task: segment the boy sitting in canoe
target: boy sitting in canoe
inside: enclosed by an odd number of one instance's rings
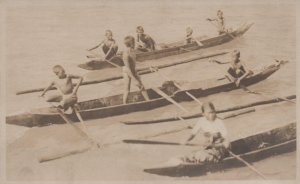
[[[193,128],[190,137],[181,144],[186,144],[190,141],[201,131],[206,138],[207,142],[208,143],[204,146],[204,150],[200,150],[192,153],[189,155],[180,158],[177,162],[192,163],[216,162],[218,162],[227,156],[230,143],[227,139],[227,130],[222,120],[217,118],[215,108],[211,102],[207,102],[202,104],[202,112],[204,117],[201,117]]]
[[[220,10],[218,10],[217,13],[217,18],[212,19],[208,18],[206,19],[209,21],[216,21],[217,23],[217,24],[216,27],[217,25],[219,35],[224,34],[222,33],[226,33],[225,29],[225,25],[224,21],[223,12]]]
[[[148,35],[144,33],[144,30],[142,26],[138,26],[136,30],[137,34],[137,50],[145,52],[154,51],[155,49],[155,41]]]
[[[83,80],[83,77],[75,75],[67,74],[66,74],[64,69],[61,65],[57,65],[53,67],[53,71],[58,78],[50,83],[50,85],[44,89],[44,90],[40,96],[43,97],[49,89],[53,86],[57,88],[60,93],[61,94],[57,94],[49,96],[48,96],[46,101],[49,102],[57,102],[60,104],[57,106],[65,111],[72,107],[76,104],[78,99],[77,96],[77,92],[80,85]],[[79,81],[75,87],[73,87],[73,84],[72,79],[79,79]]]
[[[250,70],[246,70],[246,69],[240,60],[240,52],[239,50],[235,50],[231,53],[232,59],[231,59],[230,63],[231,65],[227,71],[228,75],[225,76],[231,81],[233,81],[235,82],[237,86],[239,86],[242,80],[247,77],[253,74],[254,73]],[[219,64],[226,64],[230,62],[227,62],[222,62],[215,60],[211,60],[211,62],[215,62]]]
[[[193,32],[193,29],[190,27],[189,26],[186,30],[186,33],[185,44],[191,44],[196,42],[199,46],[203,46],[203,44],[192,36]]]
[[[130,90],[131,82],[132,78],[134,80],[141,92],[146,101],[150,100],[149,99],[147,92],[136,70],[136,54],[134,49],[135,45],[135,41],[134,37],[130,36],[126,36],[124,40],[124,43],[127,48],[123,53],[123,59],[124,65],[122,71],[123,71],[123,75],[125,86],[125,91],[123,97],[123,103],[126,104],[127,102],[128,95]]]
[[[106,39],[101,42],[101,43],[94,47],[90,49],[87,50],[90,51],[91,51],[99,47],[100,47],[102,52],[101,55],[105,57],[101,58],[100,59],[100,60],[104,59],[105,60],[109,60],[114,56],[116,55],[118,50],[118,46],[113,38],[113,34],[111,30],[107,30],[106,29],[105,34]],[[88,58],[93,58],[96,56],[90,55],[89,54]]]

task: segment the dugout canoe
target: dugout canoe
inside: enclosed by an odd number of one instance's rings
[[[247,109],[250,107],[265,105],[270,104],[277,103],[289,100],[294,100],[296,99],[296,95],[287,95],[289,96],[282,97],[278,97],[270,99],[253,102],[246,104],[229,107],[227,107],[224,109],[216,109],[216,112],[217,114],[222,113],[229,112],[242,109]],[[122,121],[121,123],[125,124],[126,125],[142,125],[160,123],[176,121],[180,120],[179,117],[170,116],[172,117],[159,118],[155,119],[155,118],[148,119],[144,119],[132,121]],[[181,116],[181,118],[186,119],[192,119],[201,117],[204,115],[201,113],[193,113],[195,114],[184,115],[186,116]]]
[[[94,119],[130,113],[140,111],[145,111],[172,104],[168,100],[161,96],[152,89],[146,89],[151,100],[145,101],[141,93],[137,91],[129,93],[127,104],[123,104],[123,96],[122,94],[95,99],[78,103],[80,113],[84,120],[89,119]],[[167,82],[159,89],[178,102],[189,101],[193,101],[185,92],[187,91],[197,98],[206,96],[217,93],[230,91],[238,88],[235,83],[229,81],[224,78],[223,80],[213,79],[188,83],[182,85],[183,90],[179,90],[171,80]],[[6,123],[31,127],[34,126],[42,126],[55,123],[64,123],[63,119],[60,117],[55,108],[41,108],[37,109],[32,109],[29,113],[11,116],[6,117]],[[281,68],[281,62],[264,68],[260,71],[256,71],[252,76],[246,78],[241,82],[245,86],[249,86],[264,80]],[[67,115],[73,121],[78,121],[75,114]]]
[[[235,140],[231,142],[231,150],[232,152],[248,162],[252,163],[269,157],[277,155],[295,151],[296,149],[296,123],[294,122],[284,126],[260,133],[247,137]],[[204,175],[208,172],[214,172],[223,171],[226,169],[231,169],[241,167],[245,167],[245,164],[235,158],[231,156],[228,156],[218,163],[175,163],[171,161],[150,168],[144,169],[144,172],[155,174],[175,177],[190,176],[199,176]]]
[[[184,44],[184,41],[180,41],[168,44],[160,44],[162,49],[149,52],[137,52],[137,61],[141,62],[143,61],[157,59],[173,55],[175,55],[204,48],[212,47],[226,43],[232,40],[236,37],[242,36],[245,32],[249,30],[253,23],[249,24],[244,24],[235,30],[215,37],[209,38],[203,37],[195,37],[204,45],[200,46],[196,44],[198,43]],[[88,70],[97,70],[101,69],[115,67],[105,61],[94,60],[78,65],[78,67]],[[111,62],[120,66],[123,66],[122,55],[121,51],[116,56],[110,59],[110,63]]]

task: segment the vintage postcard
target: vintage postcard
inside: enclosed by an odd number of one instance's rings
[[[176,0],[146,1],[126,0],[100,1],[92,0],[85,1],[75,0],[55,1],[13,0],[1,2],[1,26],[2,30],[1,69],[1,183],[158,183],[167,182],[192,183],[207,182],[220,183],[245,182],[278,183],[297,183],[297,126],[297,67],[297,39],[297,1],[245,0],[222,1],[194,0],[182,1]]]

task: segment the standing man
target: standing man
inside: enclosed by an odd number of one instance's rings
[[[128,95],[130,90],[131,82],[132,78],[134,80],[141,92],[145,100],[149,101],[149,97],[145,88],[141,81],[140,77],[137,72],[136,69],[136,54],[134,49],[135,45],[135,41],[134,37],[130,36],[126,36],[124,40],[124,43],[126,47],[126,49],[123,53],[123,59],[124,63],[123,72],[123,76],[125,85],[125,89],[123,97],[123,103],[126,104],[127,102]]]

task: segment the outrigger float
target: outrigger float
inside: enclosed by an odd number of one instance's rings
[[[233,82],[229,81],[225,79],[215,79],[193,82],[184,84],[181,86],[181,90],[171,81],[166,82],[161,88],[152,88],[147,90],[150,99],[149,101],[145,101],[141,93],[137,91],[129,94],[127,104],[123,104],[123,96],[122,94],[96,99],[80,102],[78,104],[78,110],[84,120],[90,119],[94,119],[118,115],[141,111],[146,111],[171,104],[171,102],[160,94],[155,89],[159,90],[177,102],[190,101],[194,100],[185,94],[188,92],[197,98],[206,96],[217,93],[229,91],[240,88]],[[54,123],[64,123],[56,108],[46,107],[48,108],[43,108],[33,109],[28,113],[19,114],[6,117],[6,123],[30,127],[37,126],[43,126]],[[280,69],[281,65],[286,62],[281,62],[269,66],[255,73],[251,76],[244,79],[242,83],[244,87],[255,84],[266,79],[275,72]],[[79,121],[74,113],[66,116],[73,121]]]

